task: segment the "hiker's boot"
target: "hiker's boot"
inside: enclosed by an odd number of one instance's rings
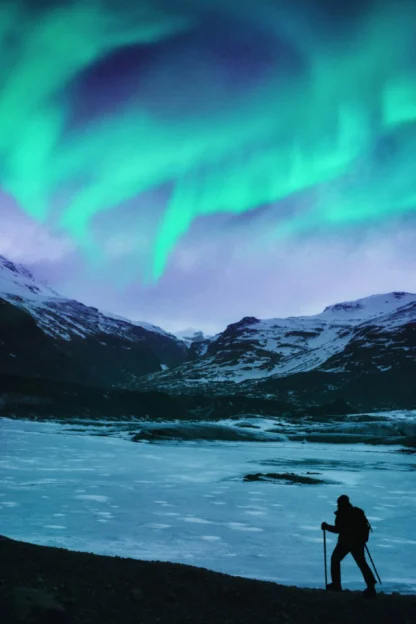
[[[333,583],[328,584],[326,588],[327,591],[334,592],[342,592],[342,589],[341,584],[331,582]]]
[[[376,590],[375,589],[375,585],[373,584],[369,584],[365,590],[363,592],[363,596],[366,598],[371,598],[376,596],[377,594]]]

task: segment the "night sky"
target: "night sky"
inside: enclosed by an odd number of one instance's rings
[[[0,1],[0,253],[24,263],[63,294],[127,317],[152,322],[173,331],[191,326],[213,333],[244,316],[270,317],[317,313],[327,304],[393,290],[416,290],[416,0],[84,0]]]

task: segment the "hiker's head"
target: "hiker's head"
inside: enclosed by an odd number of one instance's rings
[[[340,510],[345,509],[351,506],[351,504],[348,496],[346,495],[341,495],[337,500],[338,507]]]

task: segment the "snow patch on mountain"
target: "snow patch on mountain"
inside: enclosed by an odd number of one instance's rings
[[[175,341],[176,337],[160,328],[147,322],[133,321],[111,313],[104,313],[95,308],[61,296],[46,284],[36,279],[28,269],[22,265],[16,264],[0,255],[0,297],[12,304],[24,309],[34,317],[38,325],[45,333],[54,337],[70,341],[72,336],[84,338],[89,335],[101,332],[111,334],[117,334],[125,337],[129,327],[134,326],[171,338]]]
[[[314,318],[325,318],[332,321],[340,321],[344,322],[350,320],[355,323],[384,315],[389,314],[407,305],[416,303],[416,295],[404,292],[394,292],[392,293],[375,295],[353,301],[340,303],[326,307],[324,311]]]
[[[189,328],[176,332],[175,333],[176,337],[182,340],[189,346],[193,343],[206,341],[211,339],[212,337],[205,334],[200,330],[192,328]]]
[[[175,339],[177,336],[164,330],[158,326],[152,324],[147,322],[141,321],[132,320],[122,316],[106,311],[102,313],[105,317],[110,319],[122,321],[124,323],[129,323],[130,325],[134,325],[159,334],[165,336]]]
[[[33,275],[27,268],[20,264],[16,264],[0,255],[0,295],[7,295],[15,297],[20,297],[29,300],[38,300],[42,298],[60,298],[59,294],[41,281],[35,279]]]

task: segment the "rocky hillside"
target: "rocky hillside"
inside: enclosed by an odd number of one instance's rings
[[[270,399],[297,409],[345,401],[359,410],[415,408],[416,401],[416,295],[402,292],[379,295],[327,307],[322,313],[313,316],[262,320],[248,316],[211,338],[189,329],[181,339],[153,325],[130,321],[63,297],[35,279],[29,271],[0,257],[0,374],[59,381],[138,391],[160,391],[171,394],[241,396],[248,398]]]
[[[60,296],[47,286],[37,281],[27,269],[0,257],[0,373],[5,373],[108,386],[131,384],[140,376],[183,363],[188,348],[181,340],[159,328],[146,323],[137,323],[109,314],[102,313],[97,309]]]
[[[413,407],[416,403],[416,295],[408,293],[390,293],[327,307],[321,315],[265,320],[248,317],[227,327],[225,331],[212,339],[198,344],[200,352],[191,360],[173,369],[150,375],[139,381],[141,387],[151,388],[156,386],[170,392],[196,391],[235,392],[257,396],[270,396],[299,405],[311,405],[341,399],[350,401],[363,409]]]

